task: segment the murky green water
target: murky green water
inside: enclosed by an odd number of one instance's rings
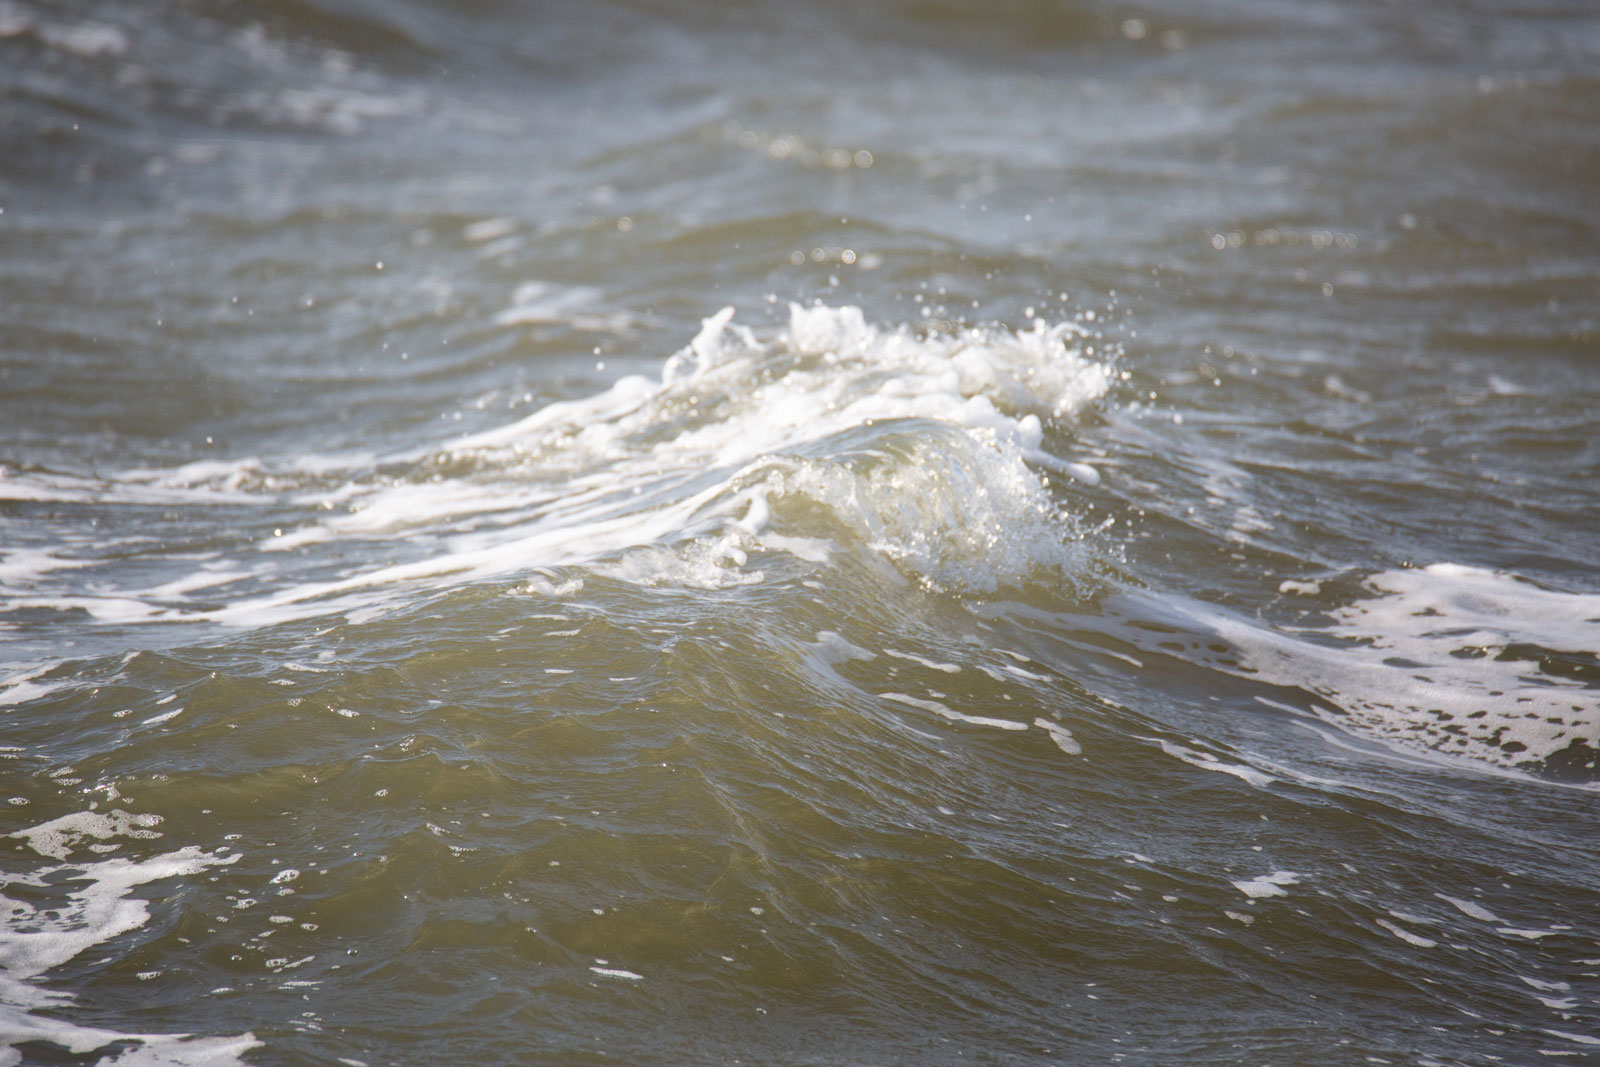
[[[1600,1056],[1600,583],[1597,579],[1600,21],[1586,6],[1232,2],[1142,8],[1054,3],[749,4],[93,3],[0,2],[0,1043],[0,1064],[925,1064],[1521,1064]]]

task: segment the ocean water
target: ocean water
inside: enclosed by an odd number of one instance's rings
[[[0,0],[0,1064],[1407,1064],[1590,1063],[1600,1059],[1600,12],[1590,3],[1337,0],[780,2],[416,0]]]

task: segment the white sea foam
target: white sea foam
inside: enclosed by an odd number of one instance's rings
[[[1438,942],[1432,939],[1421,936],[1405,929],[1396,924],[1380,918],[1375,920],[1377,924],[1407,943],[1420,948],[1430,948],[1437,947]]]
[[[1580,779],[1596,779],[1595,749],[1600,746],[1600,687],[1582,676],[1600,650],[1600,595],[1547,590],[1507,574],[1442,562],[1418,569],[1387,571],[1371,576],[1365,584],[1371,595],[1332,611],[1332,627],[1295,631],[1271,630],[1208,605],[1163,603],[1163,613],[1185,617],[1184,625],[1226,639],[1239,655],[1237,666],[1220,666],[1275,685],[1299,687],[1329,702],[1338,713],[1319,705],[1308,710],[1344,730],[1405,749],[1432,751],[1506,767],[1534,764]]]
[[[63,558],[49,551],[38,549],[15,548],[6,550],[0,557],[0,586],[9,585],[13,586],[29,583],[52,571],[80,568],[89,565],[90,561]]]
[[[1440,893],[1434,895],[1449,903],[1462,913],[1472,918],[1488,922],[1504,922],[1498,916],[1488,909],[1474,902],[1453,897]]]
[[[22,474],[0,467],[0,500],[44,502],[72,502],[102,504],[166,505],[190,505],[194,506],[259,503],[261,498],[226,486],[185,484],[182,480],[162,478],[163,472],[131,471],[114,478],[97,478],[63,474],[36,472]]]
[[[882,652],[889,657],[917,663],[930,669],[952,674],[959,673],[962,669],[960,665],[931,660],[918,655],[885,648]]]
[[[1207,753],[1161,739],[1157,742],[1168,755],[1204,770],[1232,775],[1258,788],[1263,788],[1275,781],[1273,776],[1250,767],[1223,761]]]
[[[1592,1035],[1580,1034],[1545,1028],[1544,1033],[1578,1044],[1588,1046],[1600,1046],[1600,1038]]]
[[[0,707],[20,704],[48,694],[58,688],[70,684],[70,680],[62,680],[52,683],[37,681],[40,676],[49,672],[53,665],[47,665],[29,670],[22,671],[0,679]]]
[[[23,839],[32,850],[41,855],[55,859],[65,859],[85,837],[103,841],[116,836],[153,839],[163,835],[152,828],[163,822],[160,816],[148,813],[136,813],[115,809],[108,812],[85,811],[68,814],[38,825],[11,833],[6,836]]]
[[[624,969],[595,966],[588,968],[594,973],[602,976],[632,981],[642,981],[644,976],[635,972]]]
[[[926,335],[869,325],[858,308],[791,307],[787,328],[759,334],[734,322],[731,307],[709,318],[686,347],[666,361],[658,378],[628,375],[597,395],[552,403],[511,424],[393,456],[302,456],[280,463],[255,458],[203,461],[167,471],[132,471],[104,483],[40,487],[78,500],[175,503],[245,499],[306,508],[304,521],[276,529],[257,548],[314,562],[348,541],[437,547],[396,563],[287,582],[311,568],[247,558],[207,560],[201,572],[144,589],[114,589],[107,583],[0,598],[0,606],[83,610],[95,619],[125,623],[212,619],[246,627],[334,613],[366,613],[406,588],[436,587],[578,563],[625,581],[715,588],[764,580],[757,553],[778,553],[812,566],[832,561],[841,546],[860,545],[934,588],[981,593],[1024,582],[1037,570],[1077,566],[1070,523],[1054,507],[1038,469],[1072,470],[1088,481],[1099,477],[1078,461],[1045,451],[1047,423],[1069,418],[1107,391],[1111,373],[1082,352],[1075,324]],[[521,291],[505,325],[525,324],[584,305],[590,294],[532,286]],[[26,486],[0,478],[0,496]],[[203,590],[210,603],[191,605],[187,594]],[[228,598],[233,581],[254,589]]]
[[[1010,731],[1019,731],[1028,729],[1028,724],[1013,720],[982,716],[974,716],[959,712],[936,700],[916,697],[896,692],[886,692],[878,694],[880,698],[931,712],[951,721],[984,726]]]
[[[240,1054],[260,1044],[252,1035],[193,1038],[184,1034],[139,1034],[79,1026],[35,1011],[43,1007],[57,1014],[71,1010],[72,996],[37,984],[42,976],[91,948],[143,927],[151,919],[147,902],[129,896],[135,887],[156,881],[187,876],[237,861],[238,854],[224,857],[190,846],[140,860],[118,857],[88,861],[71,861],[19,873],[0,872],[0,882],[27,886],[49,899],[33,902],[0,896],[0,1046],[0,1064],[21,1062],[16,1045],[32,1041],[51,1042],[81,1055],[120,1041],[140,1043],[103,1062],[168,1067],[220,1067],[241,1063]],[[36,854],[56,860],[68,860],[86,837],[97,842],[116,836],[143,838],[160,836],[150,828],[160,823],[159,816],[118,811],[73,813],[8,835],[23,840]]]
[[[1044,718],[1035,718],[1034,725],[1042,729],[1063,752],[1069,755],[1076,755],[1081,754],[1082,750],[1080,743],[1074,738],[1070,730],[1065,727]]]
[[[1249,880],[1233,881],[1233,885],[1248,897],[1252,899],[1286,896],[1288,892],[1282,887],[1299,883],[1300,876],[1295,872],[1281,870]]]

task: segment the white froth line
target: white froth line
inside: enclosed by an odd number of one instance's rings
[[[380,569],[341,580],[297,586],[282,593],[194,616],[236,625],[249,625],[266,621],[282,621],[339,610],[343,605],[333,602],[310,605],[303,612],[281,610],[338,594],[366,590],[382,585],[453,575],[469,580],[499,575],[537,565],[549,565],[594,557],[619,548],[658,542],[682,525],[721,489],[714,487],[673,506],[652,511],[625,515],[576,526],[555,526],[505,542]]]
[[[1204,770],[1227,774],[1237,777],[1256,788],[1264,788],[1277,780],[1273,776],[1246,766],[1226,763],[1208,754],[1190,749],[1163,739],[1145,738],[1145,740],[1154,740],[1168,755]]]
[[[75,569],[94,565],[95,561],[63,558],[45,550],[25,549],[14,549],[6,552],[0,562],[0,584],[15,584],[28,581],[47,573],[60,570]]]
[[[1382,927],[1407,943],[1420,948],[1430,948],[1437,947],[1437,942],[1433,940],[1410,932],[1389,921],[1380,918],[1375,920],[1376,924]]]
[[[887,692],[878,694],[879,698],[893,701],[932,712],[952,721],[984,726],[1010,731],[1019,731],[1028,729],[1028,724],[1011,720],[967,715],[956,711],[937,701],[919,698],[900,693]]]
[[[181,596],[199,589],[208,589],[226,585],[251,577],[250,572],[239,570],[220,570],[210,571],[202,570],[183,578],[178,579],[138,592],[140,597],[167,598]]]
[[[928,668],[951,674],[959,673],[962,669],[959,665],[935,661],[913,654],[886,648],[882,652],[891,657],[920,664]]]
[[[1551,1029],[1545,1029],[1541,1032],[1579,1044],[1594,1046],[1600,1046],[1600,1037],[1577,1034]]]
[[[57,666],[52,665],[29,672],[15,675],[0,682],[0,707],[19,705],[54,691],[71,683],[71,679],[59,680],[53,683],[42,683],[34,680]]]
[[[125,622],[149,618],[159,615],[162,609],[154,605],[129,597],[73,597],[18,596],[0,600],[0,606],[10,609],[21,607],[49,609],[59,611],[82,610],[96,620],[102,622]]]
[[[268,502],[261,497],[240,491],[193,488],[165,488],[133,483],[114,483],[86,482],[82,486],[41,484],[0,476],[0,500],[38,502],[80,502],[98,504],[152,505],[169,504],[200,505],[235,504],[259,504]]]
[[[502,446],[529,436],[544,428],[565,423],[584,425],[615,420],[636,410],[653,397],[664,390],[665,386],[642,375],[628,375],[614,383],[610,389],[596,396],[582,400],[552,402],[515,423],[462,438],[450,445],[448,450],[454,454]],[[433,454],[430,448],[424,455]]]
[[[390,536],[418,526],[491,513],[503,515],[522,509],[536,509],[559,499],[570,506],[582,499],[571,482],[557,489],[546,486],[529,489],[514,488],[501,484],[488,487],[456,483],[389,486],[366,494],[359,508],[318,524],[306,526],[263,541],[258,547],[263,551],[282,551],[308,544],[323,542],[338,536]]]
[[[1578,999],[1574,997],[1548,997],[1536,995],[1533,998],[1548,1008],[1559,1011],[1569,1011],[1578,1007],[1579,1003]]]
[[[591,966],[590,971],[603,976],[634,981],[642,981],[644,976],[635,972],[623,969]]]
[[[1002,668],[1006,673],[1032,681],[1043,682],[1049,681],[1049,678],[1045,675],[1033,672],[1012,664],[1006,664]]]
[[[1456,898],[1440,893],[1434,893],[1435,896],[1449,903],[1467,916],[1487,922],[1505,922],[1490,910],[1474,902]]]

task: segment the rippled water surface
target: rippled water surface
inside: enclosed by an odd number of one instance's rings
[[[295,0],[0,0],[0,1064],[1528,1064],[1600,1056],[1600,15],[1587,3],[1208,0],[1201,4],[903,0],[880,4]]]

